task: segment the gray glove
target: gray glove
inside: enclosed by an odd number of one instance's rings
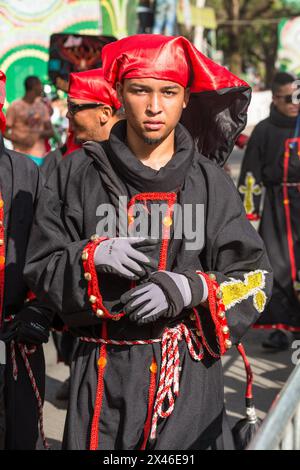
[[[130,320],[134,321],[140,325],[155,321],[162,317],[175,317],[181,313],[184,307],[187,307],[191,302],[192,297],[188,279],[183,275],[166,271],[160,271],[160,279],[163,275],[165,281],[163,287],[159,285],[154,275],[152,275],[154,282],[148,282],[130,290],[121,296],[121,301],[124,305],[124,312],[129,315]]]
[[[139,279],[145,276],[147,271],[146,267],[151,265],[154,269],[157,268],[157,263],[136,248],[145,249],[158,243],[158,240],[154,239],[149,239],[138,237],[132,237],[130,238],[111,238],[100,243],[94,254],[94,260],[95,266],[98,272],[117,274],[122,277],[134,280]]]

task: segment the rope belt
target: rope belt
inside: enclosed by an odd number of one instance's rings
[[[150,436],[151,439],[156,439],[157,423],[159,418],[165,419],[170,416],[173,411],[175,403],[175,399],[179,394],[179,374],[180,370],[179,341],[185,339],[191,358],[196,361],[201,361],[203,357],[203,351],[202,344],[193,331],[188,328],[185,324],[181,323],[173,328],[166,328],[163,333],[162,337],[158,339],[123,341],[112,340],[99,338],[99,339],[84,337],[79,338],[84,342],[108,345],[126,346],[145,345],[157,343],[161,343],[161,364],[159,380],[153,411]],[[167,407],[164,411],[163,406],[167,398]],[[194,343],[197,350],[195,350]]]
[[[43,409],[43,405],[42,401],[34,375],[29,362],[28,357],[36,352],[37,347],[33,345],[30,349],[25,345],[21,343],[16,343],[13,339],[10,343],[10,353],[11,355],[13,379],[16,381],[18,380],[18,368],[16,358],[16,347],[18,347],[26,369],[33,391],[37,401],[39,426],[44,448],[49,449],[50,447],[46,439],[44,430]],[[3,320],[8,323],[14,319],[14,315],[12,315],[8,317]]]

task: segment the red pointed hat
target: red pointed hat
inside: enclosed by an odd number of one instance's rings
[[[6,94],[5,88],[6,78],[5,74],[1,71],[0,72],[0,130],[3,134],[4,133],[6,125],[6,119],[2,109],[4,105]]]
[[[105,77],[114,87],[117,81],[121,81],[125,78],[153,78],[172,81],[185,87],[190,86],[191,92],[199,93],[200,92],[221,89],[228,87],[244,86],[249,87],[246,83],[231,73],[225,68],[217,64],[196,49],[192,43],[182,36],[174,37],[147,34],[131,36],[106,45],[102,51],[103,70]]]
[[[94,69],[70,74],[68,96],[71,98],[84,100],[90,102],[100,102],[108,105],[116,109],[120,109],[121,104],[117,98],[116,92],[104,78],[102,69]]]
[[[191,92],[190,101],[182,116],[181,121],[193,137],[200,152],[218,164],[223,165],[233,149],[235,141],[246,125],[247,117],[247,110],[251,95],[251,90],[248,84],[233,74],[224,67],[214,62],[199,51],[184,37],[172,37],[146,34],[131,36],[106,45],[102,51],[102,65],[105,78],[115,87],[116,83],[128,78],[153,78],[175,82],[185,87],[189,87]]]

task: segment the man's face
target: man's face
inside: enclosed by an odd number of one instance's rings
[[[119,98],[123,103],[128,124],[138,139],[142,139],[147,144],[154,145],[165,140],[177,125],[182,113],[188,102],[189,92],[180,85],[174,82],[149,78],[141,79],[125,79],[123,84],[117,83],[117,89]]]
[[[67,114],[67,118],[69,119],[71,127],[74,133],[75,142],[80,143],[88,141],[98,141],[105,140],[107,136],[101,135],[104,134],[100,121],[100,114],[102,110],[100,106],[91,109],[87,109],[79,110],[73,114],[69,110]],[[86,104],[87,102],[83,100],[75,99],[69,99],[68,102],[75,104]]]
[[[300,109],[300,104],[294,104],[291,100],[292,95],[296,91],[292,83],[290,83],[280,87],[273,97],[273,102],[279,112],[284,115],[288,117],[297,117],[299,113]]]

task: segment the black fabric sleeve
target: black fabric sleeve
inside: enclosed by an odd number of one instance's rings
[[[27,261],[24,273],[28,284],[39,300],[62,316],[67,316],[69,325],[75,322],[85,314],[85,323],[95,324],[100,322],[94,315],[90,306],[87,293],[87,283],[84,278],[82,259],[82,251],[89,241],[88,239],[81,240],[80,234],[82,227],[82,221],[83,213],[80,198],[80,191],[72,193],[71,198],[73,204],[68,206],[68,199],[63,192],[72,185],[67,185],[67,180],[69,176],[69,168],[67,163],[59,166],[57,171],[53,172],[41,193],[37,206],[27,252]]]
[[[239,196],[230,178],[219,170],[215,171],[214,184],[209,186],[207,217],[207,232],[206,236],[207,244],[205,255],[206,259],[201,259],[202,265],[206,267],[205,271],[214,275],[220,291],[225,309],[225,315],[230,334],[230,341],[234,344],[238,343],[248,329],[258,318],[264,310],[270,298],[273,279],[272,271],[263,242],[260,237],[247,219]],[[214,350],[218,350],[218,339],[215,334],[217,325],[212,320],[206,309],[200,308],[200,316],[202,320],[205,334]]]

